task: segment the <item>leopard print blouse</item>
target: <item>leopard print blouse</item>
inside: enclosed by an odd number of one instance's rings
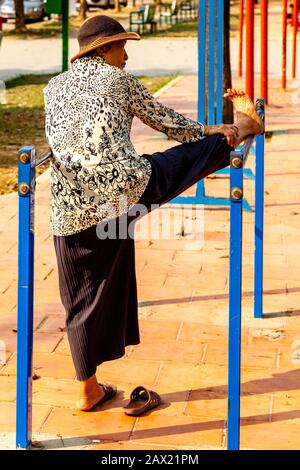
[[[119,216],[128,211],[137,202],[147,186],[151,173],[151,166],[148,160],[138,155],[130,139],[130,134],[133,117],[137,116],[146,124],[180,142],[192,142],[198,140],[203,134],[203,125],[188,119],[156,101],[136,77],[116,67],[109,65],[100,57],[86,57],[75,60],[70,70],[51,79],[44,90],[46,121],[46,136],[53,153],[51,165],[51,184],[52,200],[51,221],[53,234],[59,236],[70,235],[81,231],[106,219]]]

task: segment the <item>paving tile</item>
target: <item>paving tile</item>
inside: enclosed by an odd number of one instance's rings
[[[251,393],[258,394],[264,394],[277,393],[281,394],[285,392],[297,390],[299,386],[300,373],[299,368],[291,369],[283,369],[263,370],[251,368],[243,368],[241,372],[241,379],[242,383],[241,388],[241,392],[247,394]]]
[[[33,344],[33,348],[34,352],[49,353],[54,352],[59,344],[63,337],[63,333],[46,333],[34,332]]]
[[[228,330],[227,326],[219,325],[199,324],[201,323],[183,321],[182,328],[181,327],[179,339],[187,341],[198,341],[206,343],[228,344]],[[247,340],[248,336],[248,331],[245,327],[242,332],[242,336],[243,340]]]
[[[300,339],[296,338],[298,339],[291,341],[289,346],[281,346],[279,356],[280,356],[279,363],[279,368],[282,369],[287,369],[285,368],[292,369],[299,368],[300,362]]]
[[[280,416],[280,414],[288,412],[292,415],[293,411],[296,419],[299,417],[300,401],[300,394],[299,390],[292,390],[288,391],[278,391],[273,394],[272,415],[273,420],[273,414],[276,421],[276,416]]]
[[[0,402],[14,402],[16,398],[16,380],[14,376],[10,377],[2,376],[0,376]]]
[[[151,443],[166,445],[174,445],[178,444],[191,446],[195,448],[205,445],[218,447],[222,447],[222,437],[224,424],[224,420],[220,419],[190,418],[186,416],[175,416],[169,417],[167,422],[163,416],[157,415],[152,415],[147,417],[142,417],[137,420],[132,437],[134,441],[141,441],[148,444]]]
[[[161,343],[148,339],[148,341],[144,340],[143,344],[138,346],[134,346],[131,355],[132,359],[150,359],[158,361],[182,363],[180,362],[195,364],[200,363],[204,352],[204,344],[186,341],[171,341],[165,338]]]
[[[94,450],[99,451],[104,450],[127,451],[155,450],[160,451],[162,450],[162,447],[159,445],[136,443],[135,441],[123,442],[113,442],[103,441],[100,443],[96,443],[91,446],[89,450]],[[164,450],[175,450],[181,447],[175,446],[163,446]]]
[[[0,432],[14,432],[15,430],[16,409],[15,404],[9,403],[0,403]],[[38,431],[51,412],[51,407],[47,405],[45,406],[39,405],[33,406],[32,415],[32,429],[34,432]]]
[[[284,413],[280,416],[278,416],[278,421],[267,423],[256,423],[249,425],[241,425],[241,448],[264,450],[299,450],[299,439],[300,419],[298,414],[298,419],[293,418],[291,419],[286,418]]]
[[[71,356],[71,353],[68,338],[66,333],[65,333],[57,345],[55,349],[55,352],[58,354],[63,355],[65,354]]]
[[[135,384],[135,386],[139,384],[154,384],[161,367],[161,363],[158,361],[133,359],[129,358],[124,358],[104,363],[98,368],[97,375],[99,381],[113,382],[117,384],[121,378],[123,383]]]
[[[190,393],[187,405],[184,414],[193,417],[199,417],[227,419],[228,405],[227,391],[203,389],[201,390],[194,390]],[[271,418],[272,395],[247,395],[245,396],[241,396],[240,411],[244,422],[248,421],[251,422],[262,421],[269,422]]]
[[[33,370],[38,376],[45,377],[65,378],[74,379],[75,377],[75,370],[71,358],[65,355],[60,355],[56,353],[42,353],[36,352],[33,356]],[[8,362],[0,372],[0,375],[16,375],[16,361],[14,355]]]
[[[75,380],[69,379],[62,379],[47,377],[41,377],[38,379],[33,381],[33,394],[32,396],[34,404],[50,405],[54,407],[67,407],[71,408],[75,407],[75,403],[78,391],[78,385]]]
[[[128,440],[135,422],[135,420],[122,413],[95,411],[92,413],[83,412],[66,408],[54,408],[51,414],[41,428],[41,432],[48,434],[58,434],[62,436],[71,436],[86,437],[90,439],[94,439],[116,441],[123,441]]]
[[[277,360],[278,348],[273,348],[269,347],[268,349],[261,350],[254,346],[243,345],[241,353],[241,363],[243,367],[253,367],[265,369],[266,368],[276,368]],[[203,362],[209,364],[228,364],[228,347],[221,347],[217,345],[208,345]]]
[[[65,319],[63,315],[51,315],[49,314],[44,317],[40,324],[39,323],[36,327],[36,331],[40,333],[60,333],[64,331],[65,331],[66,325]]]
[[[170,389],[180,391],[187,391],[193,388],[199,381],[200,374],[200,370],[202,370],[202,366],[189,364],[181,363],[176,362],[176,364],[168,363],[164,363],[161,369],[158,377],[155,384],[162,388],[166,390]]]
[[[156,341],[163,339],[176,340],[181,324],[179,321],[175,321],[171,322],[167,321],[155,321],[149,319],[145,320],[140,320],[139,323],[141,339],[141,343],[144,344],[144,339],[149,338],[155,339]]]

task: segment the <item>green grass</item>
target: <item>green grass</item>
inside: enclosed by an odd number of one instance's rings
[[[9,37],[16,39],[43,39],[60,35],[62,31],[62,22],[54,20],[50,20],[48,21],[34,22],[30,23],[26,23],[26,32],[17,33],[13,30],[14,26],[13,24],[5,25],[4,30],[4,36]],[[77,32],[80,26],[80,22],[74,17],[69,17],[69,36],[77,36]]]
[[[49,74],[45,75],[31,75],[23,76],[10,80],[6,82],[6,104],[0,104],[0,195],[17,190],[17,153],[19,148],[24,145],[35,145],[37,149],[37,154],[40,155],[48,150],[48,145],[45,138],[44,129],[44,112],[43,89],[54,74]],[[175,75],[149,77],[149,76],[139,77],[143,84],[149,89],[152,94],[177,76]],[[48,164],[37,169],[37,174],[43,172]]]

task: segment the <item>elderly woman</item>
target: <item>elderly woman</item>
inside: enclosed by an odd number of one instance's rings
[[[138,79],[123,70],[129,57],[125,50],[126,40],[140,40],[139,34],[125,31],[121,24],[108,16],[95,15],[84,22],[80,29],[78,38],[80,50],[71,60],[72,66],[70,70],[51,79],[44,91],[46,116],[46,135],[54,156],[51,169],[52,205],[51,221],[58,267],[61,299],[66,311],[66,325],[69,343],[79,385],[77,408],[87,411],[116,395],[116,386],[96,382],[96,369],[101,363],[123,357],[126,345],[135,345],[140,342],[137,309],[137,296],[134,251],[134,239],[129,236],[97,236],[97,230],[113,218],[120,224],[123,216],[131,213],[137,203],[143,204],[149,212],[152,204],[161,205],[167,202],[206,176],[228,165],[230,151],[248,135],[262,132],[261,123],[249,98],[241,91],[229,90],[225,97],[232,100],[237,109],[237,120],[234,125],[207,126],[189,119],[156,101]],[[151,155],[138,155],[130,139],[133,116],[182,144]],[[135,220],[132,214],[127,220]]]

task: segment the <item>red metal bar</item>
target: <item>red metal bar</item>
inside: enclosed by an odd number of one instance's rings
[[[293,51],[292,70],[292,78],[296,78],[296,61],[297,45],[297,41],[298,21],[298,0],[294,0],[293,17]]]
[[[0,15],[0,31],[2,31],[3,21],[3,19]]]
[[[239,30],[239,62],[238,73],[238,77],[242,77],[242,71],[243,51],[243,36],[244,16],[244,0],[240,0],[240,6],[239,13],[240,17]]]
[[[283,0],[283,9],[282,30],[282,71],[281,86],[285,91],[286,87],[286,67],[287,59],[286,61],[287,43],[287,4],[288,0]]]
[[[261,0],[261,96],[265,101],[266,104],[268,104],[268,0]]]
[[[246,91],[249,96],[253,101],[254,95],[254,0],[247,0],[246,3]]]

